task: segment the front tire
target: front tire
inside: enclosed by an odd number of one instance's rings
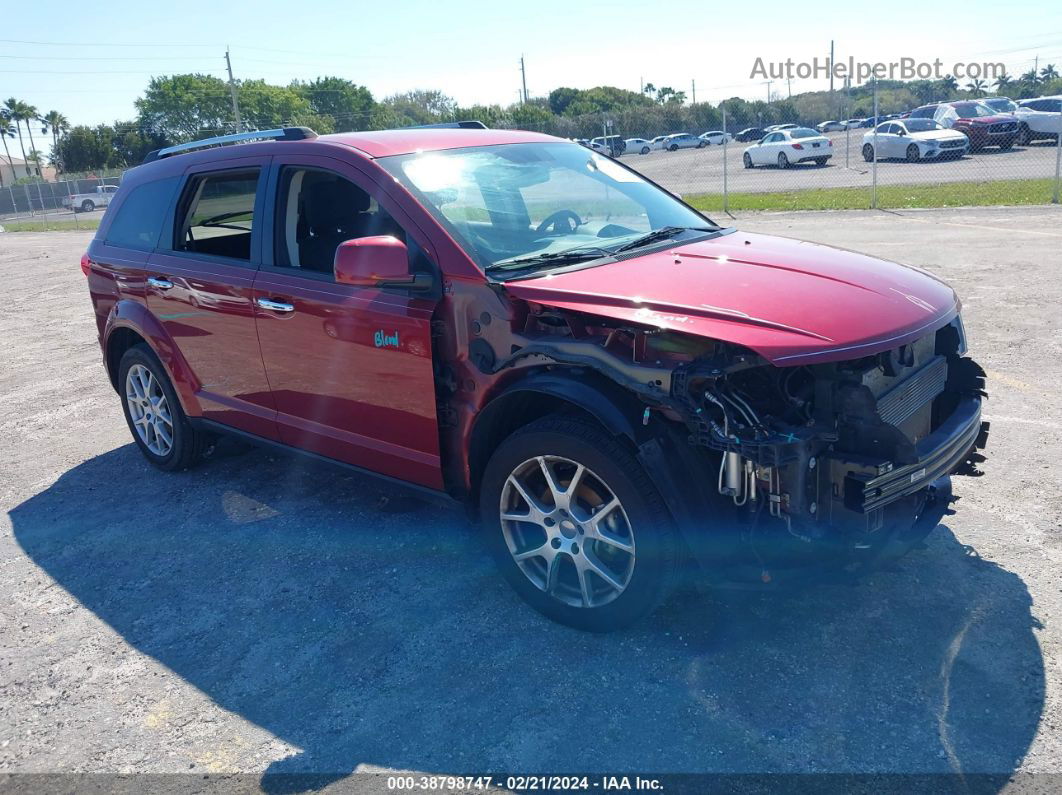
[[[862,150],[862,154],[864,158],[865,162],[872,162],[874,159],[874,153],[873,146],[868,143],[863,146]]]
[[[920,158],[920,153],[917,145],[911,143],[906,150],[906,158],[907,162],[917,162]]]
[[[745,169],[753,169],[754,165],[751,157],[747,152],[743,154],[743,161]]]
[[[176,471],[190,468],[199,462],[212,441],[212,436],[194,428],[183,411],[174,389],[161,363],[150,348],[145,345],[136,345],[127,350],[120,361],[118,382],[123,400],[123,412],[134,440],[141,452],[152,465],[164,471]]]
[[[503,441],[490,458],[480,490],[480,510],[485,541],[506,579],[526,602],[551,619],[582,630],[604,632],[628,626],[652,611],[668,596],[674,580],[679,547],[674,527],[654,484],[629,450],[590,421],[552,416],[535,421]]]
[[[1028,146],[1032,141],[1031,131],[1027,123],[1022,122],[1019,127],[1018,144],[1022,146]]]
[[[678,150],[678,145],[674,144],[672,144],[668,149],[668,151],[674,152]]]
[[[645,155],[649,154],[650,150],[651,149],[647,146],[643,146],[640,153],[643,155]]]

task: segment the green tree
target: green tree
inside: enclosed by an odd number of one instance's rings
[[[241,113],[245,126],[254,129],[269,129],[287,126],[300,126],[296,123],[312,115],[310,102],[294,88],[271,85],[262,80],[252,80],[239,83],[238,94]]]
[[[143,96],[134,102],[143,126],[175,142],[217,135],[232,128],[234,122],[228,85],[217,77],[199,74],[182,74],[152,78]]]
[[[106,168],[115,164],[117,158],[112,143],[115,136],[114,129],[105,125],[100,125],[95,128],[81,125],[73,127],[59,142],[57,155],[67,172],[87,172]]]
[[[1053,64],[1049,64],[1040,70],[1040,80],[1042,83],[1046,83],[1058,78],[1060,75]]]
[[[1039,76],[1036,70],[1032,69],[1022,74],[1018,81],[1030,85],[1036,85],[1039,81]]]
[[[16,131],[9,118],[7,109],[0,112],[0,140],[2,140],[7,161],[12,173],[12,178],[14,178],[14,169],[13,162],[10,155],[8,144],[8,138],[16,138]],[[0,168],[0,186],[2,186],[2,176],[3,172]]]
[[[1006,91],[1013,82],[1013,78],[1004,71],[1004,72],[998,75],[994,83],[995,88],[998,93]]]
[[[450,97],[437,90],[422,90],[418,89],[387,97],[374,109],[373,128],[390,127],[400,127],[436,123],[453,120],[453,116],[456,105]]]
[[[986,85],[984,80],[979,79],[974,79],[967,83],[966,90],[971,93],[975,97],[982,97],[986,93],[985,90]]]
[[[317,78],[309,82],[294,81],[291,87],[301,96],[309,102],[311,112],[319,116],[328,116],[332,118],[334,131],[339,132],[355,131],[368,129],[375,101],[370,91],[365,87],[339,77],[326,76]]]

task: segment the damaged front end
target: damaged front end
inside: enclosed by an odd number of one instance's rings
[[[966,356],[962,322],[957,316],[951,323],[910,343],[873,355],[846,361],[779,368],[747,352],[731,350],[681,366],[673,373],[671,395],[678,403],[694,444],[719,454],[716,490],[740,511],[734,529],[739,543],[710,545],[712,554],[757,571],[765,583],[783,572],[809,564],[831,564],[850,571],[895,558],[919,543],[937,524],[953,500],[949,475],[978,475],[989,426],[980,419],[985,372]]]
[[[911,342],[857,359],[780,367],[744,346],[671,331],[604,322],[589,316],[532,305],[506,359],[490,363],[490,372],[560,368],[576,379],[604,376],[637,398],[641,462],[654,474],[695,558],[710,572],[729,582],[776,583],[828,571],[855,573],[896,558],[918,545],[950,509],[950,475],[978,475],[989,424],[980,421],[985,372],[968,356],[960,317]]]

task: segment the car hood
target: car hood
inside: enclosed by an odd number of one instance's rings
[[[1004,122],[1014,122],[1018,119],[1012,114],[1001,114],[985,117],[973,117],[967,118],[961,117],[956,121],[960,121],[973,124],[982,124],[989,125]]]
[[[553,307],[702,336],[745,346],[779,366],[849,359],[886,350],[917,338],[949,322],[960,310],[955,292],[938,279],[918,269],[837,248],[785,238],[729,230],[718,237],[607,264],[505,283],[505,289],[515,297]]]
[[[917,141],[937,141],[961,139],[965,140],[966,136],[960,132],[949,130],[931,130],[923,132],[909,133],[909,137]]]

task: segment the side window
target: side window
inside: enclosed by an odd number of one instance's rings
[[[249,260],[255,198],[259,175],[259,168],[214,173],[192,177],[186,189],[178,213],[178,221],[175,227],[175,250],[184,251],[244,260]]]
[[[363,237],[391,235],[407,243],[411,272],[432,272],[433,268],[425,253],[416,242],[370,194],[349,180],[337,174],[323,170],[286,165],[280,172],[277,205],[275,260],[276,266],[294,268],[309,272],[332,274],[336,248],[345,241]]]
[[[152,250],[156,247],[173,194],[179,181],[178,176],[143,184],[133,188],[118,207],[117,212],[107,231],[105,242],[109,245],[133,249]]]

